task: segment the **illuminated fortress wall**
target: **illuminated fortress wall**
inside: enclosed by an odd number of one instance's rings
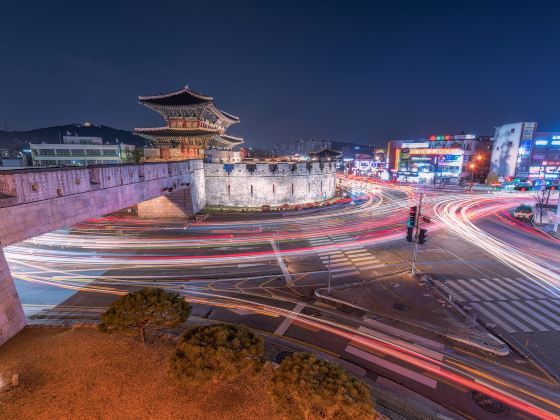
[[[204,163],[206,205],[211,206],[242,207],[260,207],[264,205],[279,206],[286,204],[300,204],[318,202],[331,198],[335,195],[336,181],[336,169],[335,162],[304,162],[302,163],[257,163],[253,164],[243,163],[226,164],[220,163]]]

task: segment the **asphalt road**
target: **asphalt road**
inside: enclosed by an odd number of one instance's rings
[[[478,418],[494,418],[498,416],[480,408],[472,399],[474,389],[507,403],[506,412],[513,417],[540,416],[559,412],[558,387],[545,381],[542,374],[529,375],[489,355],[469,354],[433,337],[419,345],[418,331],[385,330],[358,312],[344,311],[315,300],[312,293],[330,282],[332,287],[367,280],[410,268],[411,246],[403,240],[408,209],[419,195],[412,187],[374,185],[355,180],[346,181],[355,198],[351,205],[300,215],[212,215],[206,222],[186,228],[184,222],[138,221],[109,217],[91,221],[10,247],[5,252],[28,316],[51,312],[70,317],[99,312],[120,294],[141,286],[155,284],[181,292],[194,306],[196,316],[228,322],[237,322],[313,346],[383,377],[387,377],[458,412]],[[476,313],[479,318],[529,351],[528,355],[556,370],[554,357],[560,333],[558,243],[542,237],[528,225],[519,226],[507,216],[507,209],[528,198],[519,194],[497,195],[426,191],[424,213],[432,216],[428,243],[420,247],[418,267],[442,283],[458,303]],[[521,250],[521,260],[514,255]]]

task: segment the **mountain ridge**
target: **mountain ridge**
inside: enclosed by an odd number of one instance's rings
[[[16,149],[19,150],[29,147],[29,143],[39,143],[58,144],[62,143],[62,136],[66,135],[93,136],[103,138],[104,143],[111,144],[123,143],[139,146],[145,146],[151,143],[142,137],[137,135],[130,131],[124,130],[102,125],[86,124],[66,124],[27,130],[5,131],[0,130],[0,148]]]

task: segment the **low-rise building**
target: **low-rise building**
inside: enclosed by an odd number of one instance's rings
[[[459,184],[467,180],[483,181],[487,176],[490,160],[490,154],[492,141],[491,137],[472,134],[459,134],[455,135],[432,135],[416,140],[393,140],[388,142],[387,153],[387,167],[391,174],[392,179],[409,182],[430,183]]]
[[[30,144],[30,146],[33,162],[33,166],[83,166],[105,164],[117,164],[125,162],[126,157],[130,154],[134,147],[129,145],[119,145],[103,144],[102,138],[98,137],[68,136],[63,136],[63,144],[48,144],[44,143]],[[127,152],[123,153],[123,148]]]
[[[27,160],[25,156],[22,152],[18,150],[6,149],[0,149],[0,169],[10,168],[10,169],[23,167],[27,166]]]
[[[519,122],[496,127],[491,159],[491,172],[502,180],[533,181],[539,179],[549,181],[555,181],[560,180],[560,131],[543,132],[537,130],[537,122]]]

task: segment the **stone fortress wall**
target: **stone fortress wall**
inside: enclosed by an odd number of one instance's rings
[[[183,208],[191,212],[198,211],[204,206],[204,177],[202,161],[148,163],[140,165],[112,165],[83,168],[38,168],[19,170],[0,171],[0,346],[25,326],[25,316],[5,258],[2,248],[29,238],[33,237],[98,216],[109,213],[170,194],[178,196],[175,201]]]
[[[137,204],[138,216],[143,219],[174,218],[179,219],[194,215],[203,209],[206,204],[204,175],[203,164],[202,160],[182,161],[188,165],[190,177],[190,181],[186,187],[178,191],[171,192],[156,198],[142,202]]]
[[[211,206],[238,207],[260,207],[264,205],[279,206],[286,204],[291,205],[318,202],[331,198],[335,195],[336,183],[336,162],[263,163],[204,163],[206,205]]]

